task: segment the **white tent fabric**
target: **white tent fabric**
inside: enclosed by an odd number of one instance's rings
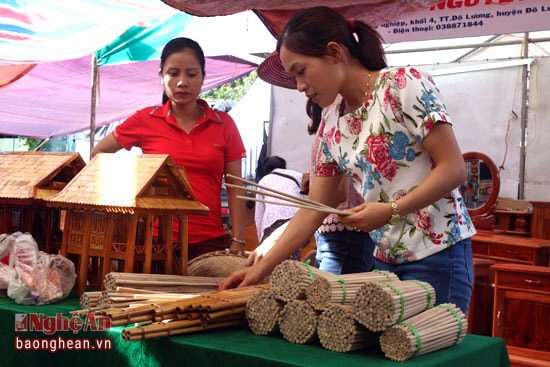
[[[247,149],[247,156],[244,162],[243,172],[248,177],[254,176],[257,161],[262,147],[264,126],[269,122],[270,117],[271,85],[258,78],[250,88],[246,95],[228,112],[236,123],[242,137],[244,145]]]

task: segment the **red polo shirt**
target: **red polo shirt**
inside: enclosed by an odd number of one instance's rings
[[[168,115],[170,105],[170,101],[161,106],[149,107],[140,110],[116,127],[113,133],[114,137],[123,148],[130,150],[133,146],[141,148],[143,154],[168,154],[177,165],[184,166],[196,199],[211,210],[208,216],[188,216],[189,227],[188,236],[189,243],[194,243],[222,236],[225,232],[223,226],[221,214],[221,195],[222,179],[225,172],[225,164],[246,157],[246,151],[239,132],[233,119],[225,112],[213,111],[205,101],[197,100],[204,108],[205,113],[189,134],[178,126],[173,115]]]

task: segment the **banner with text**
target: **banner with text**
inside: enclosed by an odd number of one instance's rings
[[[417,12],[407,17],[383,24],[376,28],[386,43],[390,43],[476,36],[509,33],[514,33],[546,30],[550,30],[550,1],[546,0],[446,0],[425,10]]]

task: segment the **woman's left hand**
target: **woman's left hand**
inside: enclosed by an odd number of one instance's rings
[[[338,217],[342,223],[348,226],[365,232],[369,232],[388,224],[391,216],[391,203],[386,203],[373,202],[369,203],[364,203],[356,207],[349,209],[353,214],[346,216],[340,216]]]
[[[267,252],[269,252],[276,243],[282,233],[283,233],[287,226],[287,222],[280,226],[274,231],[266,238],[262,242],[249,256],[244,266],[251,266],[255,264],[261,260]]]

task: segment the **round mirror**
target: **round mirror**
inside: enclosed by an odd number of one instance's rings
[[[475,225],[477,221],[475,217],[486,218],[492,214],[498,197],[500,186],[500,179],[498,169],[492,160],[485,154],[478,152],[468,152],[463,154],[464,160],[466,165],[467,179],[460,187],[463,198]]]

